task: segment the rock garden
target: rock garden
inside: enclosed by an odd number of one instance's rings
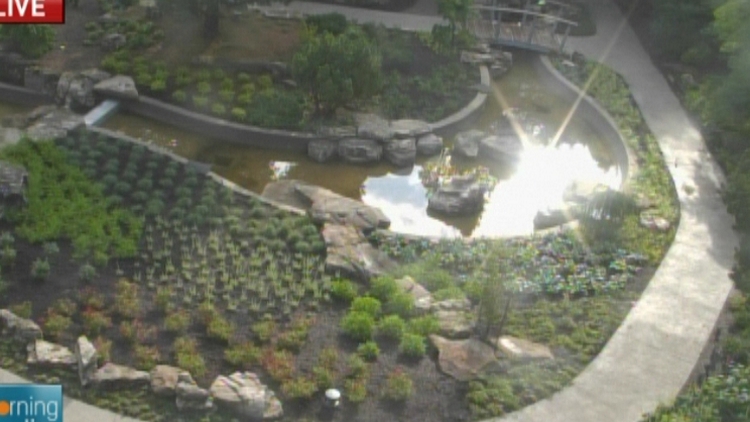
[[[443,154],[443,141],[428,123],[454,112],[477,94],[477,63],[503,74],[511,57],[477,51],[449,64],[433,38],[371,26],[355,27],[335,16],[270,24],[259,16],[237,12],[224,22],[226,33],[241,34],[237,22],[270,25],[283,40],[261,62],[236,60],[237,50],[221,38],[195,53],[177,45],[170,24],[103,1],[107,14],[88,21],[77,34],[65,33],[83,49],[94,49],[102,62],[76,69],[31,70],[26,74],[39,90],[47,91],[69,108],[43,107],[13,121],[26,137],[0,151],[0,181],[5,186],[0,223],[0,366],[40,382],[63,383],[67,394],[142,420],[202,420],[369,421],[398,420],[467,421],[502,415],[548,396],[563,387],[596,356],[637,299],[670,244],[678,217],[671,182],[655,145],[620,78],[608,72],[590,90],[616,118],[639,160],[639,171],[625,192],[607,192],[587,203],[578,227],[516,239],[427,239],[389,232],[390,220],[378,209],[302,181],[286,180],[267,186],[263,196],[252,194],[213,174],[206,165],[180,158],[151,145],[82,126],[82,118],[69,110],[89,109],[106,93],[125,99],[144,94],[204,114],[259,126],[331,133],[331,139],[309,143],[308,156],[320,162],[335,158],[358,165],[384,159],[396,167],[410,167],[418,157]],[[377,46],[383,56],[362,58],[365,65],[379,64],[386,89],[377,93],[351,88],[344,99],[308,83],[314,55],[296,55],[300,51],[317,51],[323,41],[335,52],[357,42]],[[430,209],[450,215],[476,213],[494,179],[481,169],[459,175],[448,164],[426,167],[421,179],[431,190]],[[519,137],[501,130],[460,132],[452,150],[467,160],[482,155],[513,162],[524,147]],[[556,64],[575,81],[584,80],[592,65],[558,60]],[[328,408],[322,397],[329,387],[342,391],[339,408]],[[157,58],[172,45],[186,56]],[[196,19],[185,17],[185,28],[196,30]],[[358,67],[362,73],[348,76],[354,82],[372,70]],[[20,76],[3,68],[5,80]],[[53,65],[56,51],[42,59]]]

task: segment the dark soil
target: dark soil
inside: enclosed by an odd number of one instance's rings
[[[272,381],[260,365],[252,367],[281,397],[285,408],[285,420],[294,421],[316,415],[327,420],[373,422],[387,420],[420,421],[449,421],[466,420],[469,414],[464,398],[465,386],[440,373],[432,356],[413,362],[401,359],[395,344],[381,344],[382,350],[378,361],[371,365],[367,399],[359,406],[349,405],[331,417],[323,414],[320,392],[309,403],[285,400],[278,384]],[[83,282],[79,276],[81,262],[73,259],[73,248],[69,241],[57,241],[60,252],[50,258],[51,274],[46,281],[35,281],[30,274],[33,261],[44,256],[42,245],[28,243],[16,234],[14,246],[18,254],[13,266],[3,266],[3,278],[10,281],[7,289],[0,298],[0,308],[29,301],[33,304],[32,318],[42,324],[48,309],[60,298],[68,298],[77,303],[78,309],[73,317],[73,325],[56,342],[71,347],[83,330],[82,313],[85,309],[84,298],[94,292],[105,299],[104,313],[111,318],[113,324],[100,333],[101,337],[112,340],[111,361],[121,364],[136,366],[132,345],[125,340],[120,332],[120,324],[125,320],[114,312],[116,282],[124,277],[131,278],[150,264],[143,257],[145,240],[140,244],[140,258],[112,260],[104,267],[97,268],[97,276],[90,282]],[[335,305],[326,305],[319,311],[301,307],[294,315],[282,317],[280,312],[272,312],[279,324],[278,333],[285,331],[286,321],[311,311],[315,321],[295,360],[298,376],[309,373],[322,349],[332,346],[338,348],[344,372],[346,358],[356,350],[357,344],[343,336],[338,323],[346,309]],[[165,315],[155,309],[153,290],[143,284],[139,285],[140,312],[136,320],[153,332],[139,343],[157,348],[164,363],[172,362],[172,344],[176,336],[165,331],[163,327]],[[205,327],[194,322],[185,335],[198,341],[201,354],[206,362],[207,374],[196,379],[206,388],[218,374],[228,374],[237,370],[223,360],[226,344],[207,338]],[[397,367],[402,368],[414,381],[414,395],[401,407],[381,399],[386,377]],[[249,327],[261,317],[240,311],[235,313],[221,312],[237,326],[236,338],[253,339],[254,335]],[[232,207],[256,210],[256,214],[247,214],[243,219],[267,222],[284,214],[269,207],[265,208],[264,215],[257,215],[258,205],[234,194]],[[147,150],[139,162],[138,173],[141,177],[150,172],[155,185],[164,177],[167,162],[163,161],[156,169],[148,170],[147,163],[163,159]],[[186,178],[187,169],[180,165],[173,189],[164,189],[163,200],[166,205],[162,217],[175,208],[177,199],[175,191]],[[107,164],[116,154],[103,154],[94,170],[87,163],[82,166],[95,180],[102,181]],[[129,165],[131,150],[129,144],[120,144],[117,156],[120,172]],[[198,203],[205,187],[214,182],[201,175],[201,183],[193,190],[193,199]],[[142,201],[134,199],[131,193],[121,193],[124,206],[133,209],[142,205]],[[215,225],[203,224],[198,227],[198,233],[205,240]],[[13,232],[13,225],[3,220],[0,224],[0,232]],[[197,304],[190,306],[179,303],[177,307],[189,310],[195,316]],[[61,142],[68,151],[76,151],[69,142]],[[179,266],[179,253],[173,252],[173,261]],[[154,224],[154,218],[148,216],[146,226]],[[221,209],[226,200],[221,200],[216,208]],[[286,245],[290,253],[294,246]],[[218,301],[216,307],[223,310]]]

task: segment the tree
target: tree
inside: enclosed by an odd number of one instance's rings
[[[471,15],[472,11],[473,0],[438,0],[438,11],[449,23],[451,34],[451,44],[455,43],[456,34],[459,28],[463,30],[465,27],[467,21]]]
[[[296,81],[302,88],[307,90],[315,106],[316,114],[330,114],[353,101],[372,97],[380,91],[382,83],[381,56],[373,44],[355,27],[351,27],[339,36],[329,33],[319,33],[309,29],[303,36],[301,48],[292,61],[292,72]]]
[[[477,308],[477,326],[480,331],[480,337],[487,339],[491,333],[501,334],[511,308],[516,296],[516,292],[512,283],[507,280],[511,272],[505,261],[508,254],[506,247],[499,245],[494,245],[486,255],[485,261],[475,276],[479,278],[480,290],[479,304]]]
[[[56,33],[53,27],[49,25],[0,25],[0,39],[9,41],[12,48],[27,57],[36,58],[40,57],[49,51],[53,48]]]
[[[653,2],[653,19],[650,25],[650,31],[658,49],[665,58],[672,59],[680,59],[685,53],[702,45],[706,40],[706,35],[701,29],[708,27],[712,20],[712,5],[706,0],[685,1],[681,0],[659,0]]]

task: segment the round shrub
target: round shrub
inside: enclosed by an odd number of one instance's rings
[[[209,102],[209,100],[207,96],[200,95],[202,96],[194,96],[192,97],[193,105],[199,108],[204,109],[206,108]]]
[[[157,78],[159,79],[155,79],[151,82],[150,87],[151,91],[156,92],[162,92],[166,90],[166,81],[161,78]]]
[[[204,81],[197,84],[197,91],[203,96],[205,96],[211,92],[211,87],[210,83]]]
[[[396,282],[393,278],[389,277],[379,277],[372,281],[371,288],[368,294],[378,299],[382,302],[388,302],[391,298],[393,296],[399,292],[399,288]]]
[[[429,336],[429,335],[438,333],[440,328],[439,323],[436,317],[431,315],[427,315],[420,317],[414,318],[410,320],[407,325],[407,331],[410,333],[419,335],[425,337]]]
[[[223,90],[219,92],[219,97],[224,101],[228,103],[230,103],[234,100],[235,96],[234,90],[230,90],[224,89]]]
[[[232,108],[231,113],[232,117],[237,120],[244,120],[246,116],[246,112],[245,110],[241,108],[235,107],[236,108]]]
[[[380,350],[377,344],[373,341],[367,341],[367,342],[360,344],[357,349],[357,354],[367,361],[373,361],[377,360],[378,356],[379,356]]]
[[[214,103],[211,110],[214,114],[219,115],[223,115],[226,113],[226,109],[224,105],[220,103]]]
[[[331,295],[333,298],[342,302],[349,303],[353,301],[357,297],[358,293],[357,289],[354,283],[344,279],[338,279],[331,282]]]
[[[37,258],[32,264],[31,271],[32,276],[35,280],[44,281],[49,276],[50,270],[50,266],[49,262],[46,258],[42,259]]]
[[[93,280],[93,279],[96,275],[96,271],[94,267],[92,265],[88,264],[84,264],[80,267],[79,272],[79,276],[81,280],[85,282],[89,282]]]
[[[346,334],[355,340],[361,341],[371,340],[375,325],[375,320],[371,314],[360,312],[350,312],[341,320],[341,327]]]
[[[227,77],[225,77],[221,82],[221,87],[222,91],[233,91],[234,87],[234,82],[231,78]]]
[[[399,351],[406,357],[416,359],[423,357],[426,353],[426,345],[424,337],[416,334],[406,333],[403,336],[399,345]]]
[[[385,390],[383,394],[385,398],[395,401],[406,401],[413,393],[413,382],[405,372],[399,368],[397,368],[389,375],[386,384]]]
[[[386,313],[399,315],[403,318],[408,318],[412,316],[414,308],[414,299],[410,294],[403,292],[398,292],[390,298],[390,299],[386,304],[385,309]]]
[[[237,98],[237,103],[240,105],[246,106],[252,103],[252,94],[242,93]],[[245,118],[247,113],[246,112],[243,114],[243,118]]]
[[[378,334],[386,338],[393,340],[400,341],[406,329],[406,324],[402,318],[397,315],[389,315],[381,320],[378,326]]]
[[[382,306],[379,300],[372,297],[360,297],[353,300],[351,305],[350,312],[359,312],[368,314],[372,316],[372,317],[376,317],[380,314]]]
[[[172,97],[176,102],[181,103],[185,103],[187,100],[187,94],[182,90],[177,90],[172,93]]]
[[[236,79],[239,83],[244,84],[250,82],[251,78],[251,77],[249,74],[242,72],[238,74]]]

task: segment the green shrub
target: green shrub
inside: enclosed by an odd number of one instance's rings
[[[422,358],[426,353],[426,345],[425,338],[419,335],[410,333],[403,334],[403,336],[399,345],[399,352],[406,357],[416,359]]]
[[[96,350],[101,363],[106,363],[111,361],[111,355],[112,341],[104,338],[100,336],[93,340],[93,344]]]
[[[292,379],[294,372],[294,356],[289,352],[285,350],[278,351],[268,347],[262,354],[261,362],[262,366],[274,381],[282,383]]]
[[[148,371],[154,368],[161,361],[161,356],[158,348],[154,346],[149,346],[136,344],[133,349],[135,361],[135,366],[140,369]]]
[[[359,355],[355,354],[351,354],[347,359],[347,376],[351,378],[361,378],[368,374],[368,364]]]
[[[399,292],[391,297],[389,301],[385,305],[385,312],[388,314],[395,314],[400,316],[405,319],[409,318],[413,315],[414,307],[414,299],[409,293],[403,292]]]
[[[397,315],[389,315],[382,319],[378,325],[378,334],[388,339],[393,340],[400,341],[406,329],[406,324],[402,318]]]
[[[179,337],[174,342],[173,347],[175,354],[176,366],[187,371],[192,375],[199,378],[204,376],[206,373],[206,365],[204,359],[198,350],[196,342],[194,340],[187,337]]]
[[[242,121],[246,118],[246,112],[243,108],[235,107],[236,108],[232,108],[231,113],[232,116],[235,120]]]
[[[224,79],[226,75],[224,71],[221,69],[215,69],[213,72],[212,76],[214,80],[220,81]]]
[[[375,318],[379,316],[382,306],[379,300],[375,298],[371,297],[358,297],[351,302],[350,312],[359,312],[368,314]]]
[[[150,87],[151,91],[156,92],[162,92],[166,90],[166,80],[159,78],[160,79],[155,79],[151,81]]]
[[[211,109],[212,113],[217,114],[215,115],[223,116],[226,112],[226,108],[223,104],[219,103],[214,103]]]
[[[192,97],[193,105],[201,109],[206,109],[206,106],[207,108],[209,102],[209,98],[206,96],[201,96],[194,96]]]
[[[73,316],[77,311],[78,307],[76,303],[70,299],[66,298],[60,298],[54,302],[52,306],[52,310],[56,313],[66,316]]]
[[[25,301],[21,303],[9,306],[9,310],[13,313],[19,317],[23,318],[30,319],[32,315],[32,303],[29,301]]]
[[[371,340],[375,325],[375,320],[371,314],[360,312],[350,312],[342,318],[341,327],[345,333],[355,340],[360,341]]]
[[[252,94],[240,94],[237,98],[237,103],[242,106],[247,106],[251,104],[253,99]],[[244,117],[248,114],[245,112],[243,116]],[[243,111],[245,111],[244,108]]]
[[[473,417],[477,419],[482,419],[496,417],[513,411],[521,407],[522,404],[519,396],[515,392],[511,380],[504,377],[494,376],[485,381],[472,381],[469,385],[469,391],[466,396],[467,401]]]
[[[92,265],[88,264],[83,264],[79,269],[79,277],[82,281],[87,282],[91,282],[96,275],[97,275],[96,270]]]
[[[389,400],[398,401],[404,401],[411,397],[413,393],[413,382],[409,376],[401,368],[397,368],[389,374],[386,383],[385,390],[382,395]]]
[[[368,341],[359,345],[357,349],[357,353],[364,359],[368,361],[373,361],[377,360],[378,356],[379,356],[380,350],[376,342],[372,341]]]
[[[384,277],[379,277],[373,280],[368,294],[378,299],[383,303],[387,303],[391,298],[391,297],[400,292],[398,285],[393,278],[382,276]]]
[[[9,267],[14,267],[15,263],[17,252],[14,247],[8,246],[4,246],[2,250],[2,257],[0,258],[0,262],[2,266]]]
[[[251,77],[249,74],[242,72],[237,75],[237,81],[242,84],[245,84],[251,81]]]
[[[172,93],[172,97],[176,102],[181,103],[181,104],[186,102],[187,100],[187,95],[184,90],[177,90]]]
[[[31,272],[32,277],[36,280],[42,281],[46,280],[49,275],[50,271],[50,266],[49,262],[46,258],[42,259],[38,258],[32,263]]]
[[[268,343],[276,331],[276,325],[274,321],[270,319],[266,319],[266,320],[252,324],[251,328],[253,332],[258,338],[261,343]]]
[[[428,337],[429,335],[438,333],[440,329],[439,320],[434,316],[430,315],[426,315],[409,320],[407,324],[407,332],[419,335],[423,337]]]
[[[47,314],[43,320],[42,327],[46,339],[55,340],[59,340],[63,334],[69,329],[72,324],[71,318],[67,316],[59,314],[53,311],[48,311]]]
[[[84,333],[88,336],[93,338],[99,335],[104,330],[111,327],[112,323],[109,317],[101,311],[92,309],[86,309],[81,315]]]
[[[140,304],[138,294],[138,286],[124,279],[120,279],[116,285],[115,302],[114,306],[115,312],[122,317],[131,319],[136,317],[140,311]]]
[[[307,377],[298,377],[298,378],[284,382],[281,388],[285,397],[289,399],[301,399],[306,400],[311,398],[317,391],[318,387],[314,381]]]
[[[349,379],[345,381],[344,388],[344,393],[346,397],[350,403],[358,404],[364,402],[367,397],[367,386],[365,380],[353,379]]]
[[[312,369],[313,376],[316,384],[319,389],[324,390],[333,387],[335,383],[335,375],[334,371],[328,368],[321,366],[317,366]]]
[[[198,93],[202,96],[206,96],[210,93],[212,89],[210,83],[205,81],[198,83],[197,88]]]
[[[189,327],[191,323],[191,316],[187,311],[183,310],[178,310],[173,312],[169,312],[164,321],[164,327],[167,331],[177,333],[182,333],[186,332]]]
[[[434,292],[432,295],[433,301],[437,302],[452,299],[465,299],[466,297],[463,290],[456,286],[450,286],[452,287],[443,288]]]
[[[260,362],[261,350],[249,341],[235,344],[224,351],[224,360],[234,366],[247,370]]]
[[[265,91],[269,90],[273,88],[273,81],[271,77],[269,75],[265,74],[266,75],[262,75],[257,79],[257,83],[259,90],[264,91]]]
[[[0,236],[0,247],[3,248],[10,247],[14,246],[15,239],[11,232],[3,232]]]
[[[339,13],[329,13],[325,14],[307,16],[304,23],[309,27],[314,28],[316,32],[320,34],[327,33],[337,36],[344,33],[348,27],[348,22],[345,16]]]

